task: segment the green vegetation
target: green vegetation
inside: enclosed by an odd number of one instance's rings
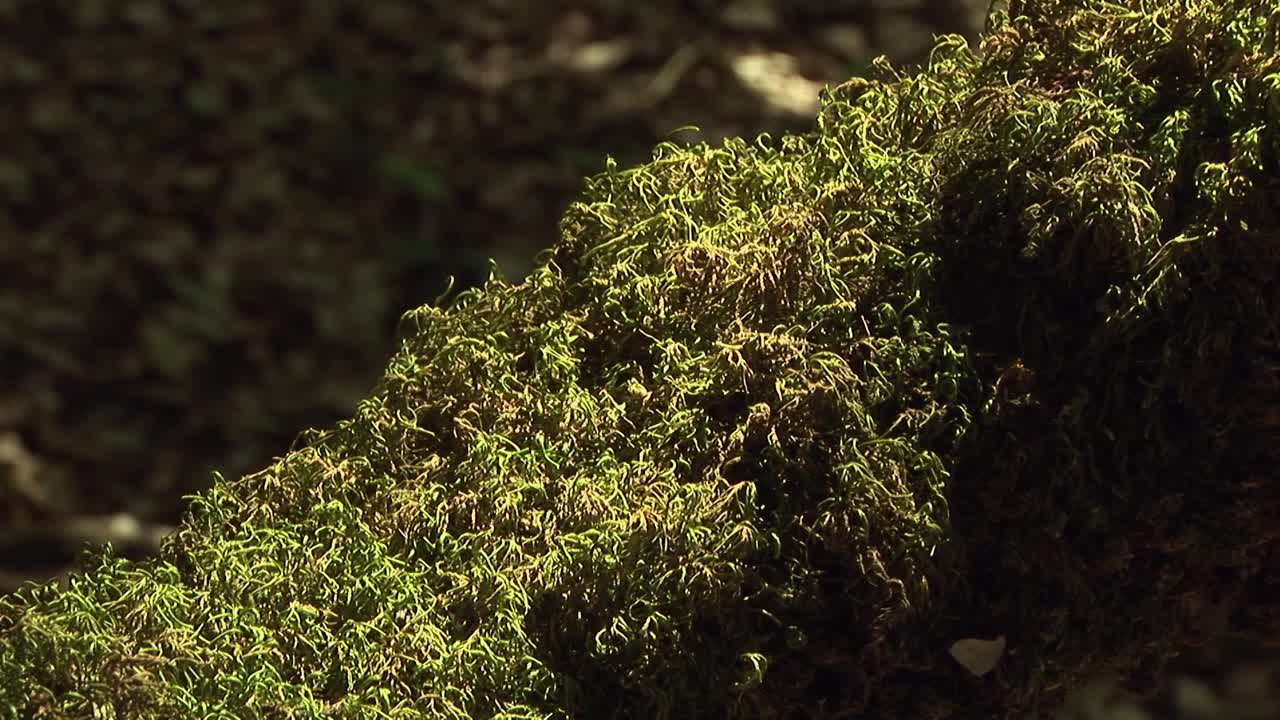
[[[1040,3],[996,24],[979,58],[958,37],[942,37],[922,74],[904,78],[886,64],[825,94],[817,133],[686,148],[664,143],[645,166],[597,174],[562,222],[562,239],[523,284],[499,280],[405,316],[403,341],[375,392],[337,429],[309,433],[275,466],[202,493],[156,560],[139,563],[92,553],[67,588],[30,588],[0,603],[0,707],[13,717],[732,718],[942,717],[957,705],[1008,718],[1055,706],[1068,688],[1099,670],[1141,679],[1195,632],[1204,608],[1219,603],[1232,624],[1276,635],[1280,614],[1262,602],[1266,560],[1276,552],[1280,333],[1275,193],[1280,172],[1280,8],[1270,3],[1133,3],[1083,10],[1062,1]],[[1010,648],[990,676],[970,678],[946,653],[956,639],[1000,635]]]

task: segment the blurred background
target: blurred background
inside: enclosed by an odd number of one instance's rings
[[[684,143],[811,129],[821,87],[864,73],[877,54],[908,71],[926,60],[935,34],[958,33],[975,40],[988,12],[988,0],[472,0],[237,0],[0,0],[0,594],[66,572],[83,543],[109,541],[126,556],[146,557],[181,516],[184,496],[209,487],[215,470],[232,479],[268,466],[304,430],[346,419],[377,381],[394,345],[399,314],[440,297],[454,276],[455,292],[484,282],[494,257],[502,277],[516,283],[530,271],[537,252],[554,244],[560,212],[610,154],[624,166],[645,161],[664,138]]]

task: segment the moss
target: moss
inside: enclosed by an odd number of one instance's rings
[[[1230,596],[1229,622],[1257,631],[1280,631],[1274,606],[1259,601],[1276,546],[1274,486],[1280,390],[1275,195],[1278,172],[1275,22],[1257,3],[1147,4],[1080,10],[1074,2],[1046,2],[996,22],[978,57],[957,37],[941,37],[924,72],[904,77],[887,65],[825,93],[817,133],[687,148],[659,145],[650,164],[596,175],[562,222],[562,239],[522,284],[500,280],[404,316],[402,344],[376,391],[346,423],[305,437],[276,465],[194,497],[183,525],[148,563],[92,553],[67,588],[31,588],[0,604],[0,701],[14,715],[345,717],[606,718],[941,717],[960,705],[990,717],[1016,717],[1060,702],[1064,688],[1101,669],[1142,679],[1195,631],[1202,604]],[[969,678],[945,653],[957,638],[1007,635],[1009,651],[989,677]]]

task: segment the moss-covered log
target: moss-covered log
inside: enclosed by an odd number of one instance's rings
[[[686,148],[663,144],[648,165],[593,176],[537,270],[519,285],[501,281],[405,315],[402,347],[356,416],[332,430],[309,433],[273,468],[221,482],[198,498],[158,558],[141,563],[93,553],[66,587],[28,588],[0,605],[0,708],[14,717],[686,718],[1021,717],[1059,705],[1067,689],[1097,674],[1115,674],[1143,687],[1178,649],[1217,626],[1275,637],[1280,453],[1280,9],[1270,2],[1129,2],[1093,5],[1048,0],[997,18],[978,55],[956,37],[941,37],[927,69],[906,77],[887,65],[827,92],[814,134]],[[1007,644],[989,674],[971,675],[947,651],[958,640],[1000,637]]]

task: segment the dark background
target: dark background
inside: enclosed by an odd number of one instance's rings
[[[182,496],[208,487],[215,469],[230,479],[266,467],[306,427],[326,427],[350,415],[381,375],[401,312],[439,298],[454,275],[457,291],[486,280],[490,255],[507,281],[519,281],[532,267],[535,253],[555,243],[559,214],[609,153],[623,166],[643,162],[661,139],[687,142],[810,129],[820,88],[862,73],[879,53],[906,70],[926,60],[933,34],[960,33],[973,40],[985,17],[987,0],[881,0],[877,2],[561,0],[551,1],[270,0],[210,3],[199,0],[0,0],[0,592],[65,570],[83,541],[111,540],[128,555],[145,556],[182,513]]]

